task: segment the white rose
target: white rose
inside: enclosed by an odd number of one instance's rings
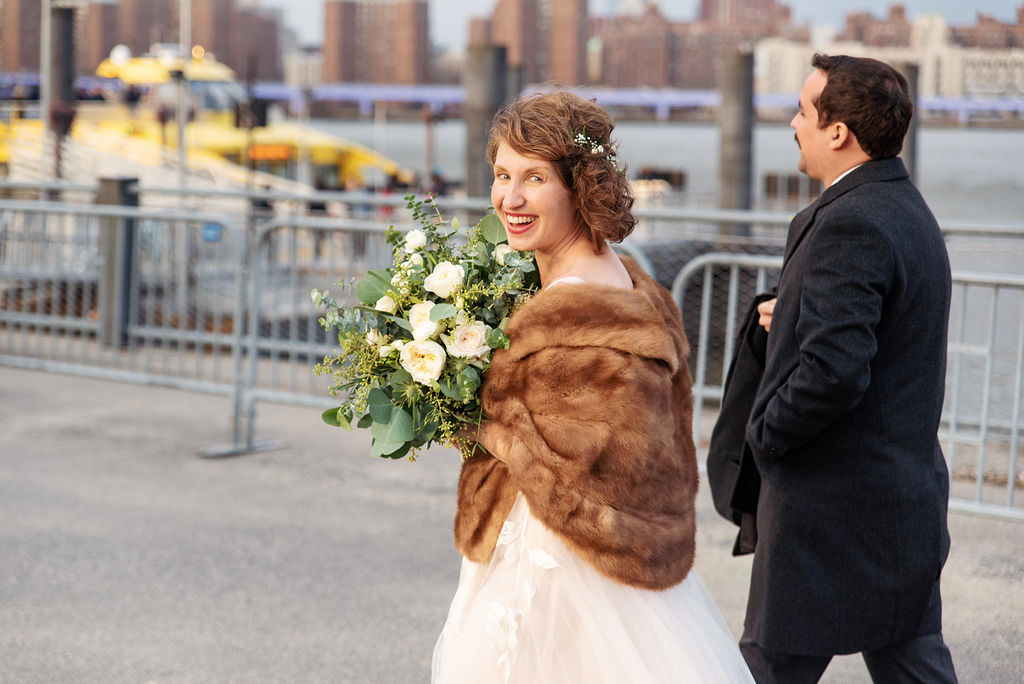
[[[434,303],[429,301],[425,301],[413,305],[409,310],[408,319],[413,329],[426,322],[430,322],[430,310],[434,307]]]
[[[495,261],[500,265],[505,266],[505,256],[514,251],[507,243],[502,243],[495,246],[494,257]]]
[[[407,252],[412,252],[425,246],[426,246],[427,240],[425,233],[419,229],[415,229],[406,234],[405,241],[405,248]]]
[[[409,315],[409,320],[410,324],[413,329],[413,336],[414,340],[424,340],[433,337],[438,331],[438,323],[430,320],[430,311],[435,306],[433,302],[426,301],[415,304],[410,308]]]
[[[377,329],[372,329],[366,334],[365,338],[367,343],[374,346],[377,345],[380,339]]]
[[[443,371],[446,360],[446,354],[443,347],[438,343],[428,340],[407,342],[402,348],[400,355],[400,362],[403,368],[410,373],[416,382],[429,386],[438,379]]]
[[[436,335],[438,331],[438,324],[432,321],[428,321],[415,327],[412,332],[414,340],[418,341],[430,339]]]
[[[391,345],[392,348],[397,351],[401,351],[406,342],[400,339],[392,342]]]
[[[417,253],[413,253],[408,259],[416,266],[422,266],[424,262],[423,257]]]
[[[472,323],[456,327],[450,336],[443,337],[448,353],[455,357],[466,358],[476,358],[485,355],[490,349],[486,340],[490,327],[479,320]]]
[[[442,261],[435,267],[433,271],[424,281],[425,289],[443,298],[447,298],[463,284],[465,272],[462,266],[453,264],[447,261]]]
[[[375,303],[374,308],[377,310],[393,314],[397,311],[397,304],[390,296],[384,295]]]

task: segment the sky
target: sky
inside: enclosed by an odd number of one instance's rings
[[[470,17],[488,16],[496,0],[430,0],[431,39],[434,44],[454,48],[464,47]],[[901,0],[911,20],[918,14],[942,14],[950,25],[974,25],[978,11],[1008,22],[1014,21],[1019,0]],[[791,7],[796,23],[808,21],[815,26],[830,26],[841,30],[845,15],[859,11],[867,11],[879,17],[888,16],[888,8],[895,0],[783,0]],[[262,6],[285,9],[285,24],[295,30],[303,44],[320,44],[322,40],[323,8],[324,0],[258,0]],[[700,0],[658,0],[662,13],[672,20],[689,21],[696,18]],[[591,15],[612,15],[620,0],[590,0]]]

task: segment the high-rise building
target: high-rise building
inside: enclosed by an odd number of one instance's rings
[[[356,19],[358,2],[352,0],[327,0],[325,4],[324,33],[324,43],[322,51],[322,78],[326,83],[352,82],[357,80],[357,26]]]
[[[280,80],[283,76],[283,63],[280,32],[282,21],[281,11],[253,6],[251,7],[236,7],[231,16],[234,38],[229,47],[230,55],[226,60],[241,80]]]
[[[211,54],[219,60],[230,64],[236,71],[246,65],[245,60],[239,61],[238,56],[246,57],[244,52],[236,51],[234,44],[250,42],[254,36],[243,33],[235,22],[235,8],[233,0],[191,0],[191,44],[202,46],[206,53]]]
[[[775,23],[779,10],[778,0],[701,0],[699,21],[707,23],[716,24],[721,26],[732,25]]]
[[[489,42],[493,45],[506,46],[506,61],[510,68],[519,70],[520,79],[523,84],[534,83],[540,80],[538,27],[538,0],[498,0],[493,11],[489,24]]]
[[[118,42],[118,6],[109,0],[93,0],[84,7],[79,15],[80,21],[78,32],[76,59],[77,71],[81,74],[91,74],[102,61],[108,57],[111,50]]]
[[[547,9],[545,13],[548,19],[546,34],[549,58],[547,73],[548,79],[568,85],[586,84],[587,76],[586,46],[589,38],[588,21],[588,0],[546,0]]]
[[[0,24],[3,32],[0,44],[0,71],[38,71],[40,62],[41,14],[39,0],[0,0]]]
[[[175,43],[179,42],[178,14],[179,4],[177,0],[120,0],[118,7],[118,42],[127,46],[133,55],[139,55],[147,53],[152,45],[158,43]]]
[[[428,6],[426,0],[326,0],[324,13],[325,27],[325,40],[323,52],[323,77],[325,82],[357,82],[415,84],[428,82],[430,52]]]

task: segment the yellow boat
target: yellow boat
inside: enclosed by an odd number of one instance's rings
[[[137,162],[160,161],[177,156],[176,110],[180,84],[186,84],[188,120],[183,132],[189,167],[213,160],[237,166],[238,178],[246,178],[247,170],[304,183],[319,189],[352,189],[365,187],[371,174],[405,183],[411,182],[412,174],[390,159],[362,145],[322,132],[298,121],[260,121],[250,128],[254,111],[245,88],[240,84],[232,70],[196,45],[188,57],[182,55],[177,45],[153,45],[149,54],[133,58],[124,46],[117,46],[97,68],[95,75],[110,80],[111,87],[104,89],[103,99],[79,101],[71,135],[75,141],[94,139],[107,148],[130,150]],[[15,136],[41,135],[42,123],[37,119],[13,119],[6,125],[0,120],[0,170],[9,164]]]

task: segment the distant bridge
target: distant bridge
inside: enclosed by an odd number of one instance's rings
[[[465,89],[457,85],[414,85],[347,83],[322,84],[307,91],[297,86],[274,82],[257,82],[250,87],[250,94],[257,99],[289,102],[296,109],[304,107],[307,102],[346,102],[356,104],[363,115],[371,115],[377,103],[420,104],[436,114],[451,106],[461,106],[465,100]],[[672,110],[691,110],[714,109],[721,105],[721,94],[714,90],[687,90],[668,88],[575,88],[582,96],[594,98],[604,106],[648,108],[661,120],[668,119]],[[965,122],[981,113],[1011,114],[1018,118],[1024,118],[1024,97],[987,95],[974,97],[921,97],[918,104],[922,111],[952,115]],[[0,73],[0,99],[11,99],[17,87],[39,87],[39,75],[34,73]],[[754,94],[754,107],[761,108],[796,109],[798,96],[794,94]],[[74,86],[82,92],[105,88],[119,88],[119,81],[91,76],[79,76]]]

